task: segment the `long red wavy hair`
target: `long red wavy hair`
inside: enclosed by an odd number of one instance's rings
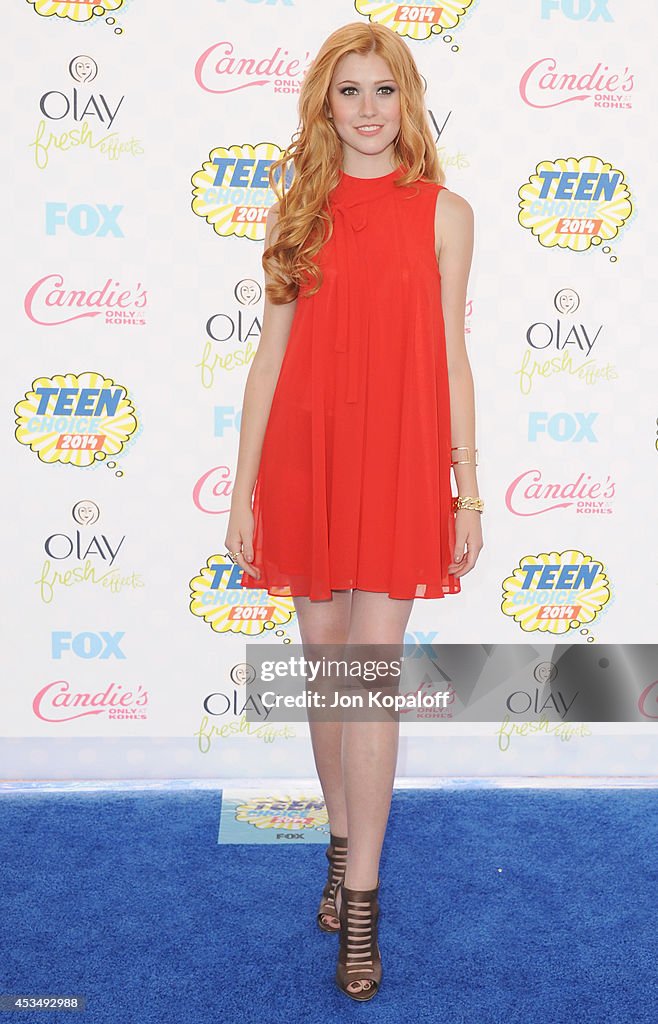
[[[374,51],[387,62],[400,91],[401,125],[394,147],[397,163],[406,169],[397,181],[398,187],[411,184],[420,177],[443,185],[445,177],[431,132],[424,94],[424,83],[408,46],[397,34],[385,26],[370,23],[354,22],[338,28],[322,44],[302,84],[298,102],[299,126],[282,157],[270,165],[269,182],[279,202],[276,238],[262,254],[262,267],[273,280],[266,285],[268,298],[277,305],[296,299],[301,284],[313,281],[307,295],[315,294],[322,284],[322,272],[313,259],[331,235],[334,226],[327,205],[328,194],[338,183],[343,161],[342,143],[329,117],[327,95],[337,62],[347,53],[367,54]],[[285,187],[291,162],[294,166],[294,176],[289,187]]]

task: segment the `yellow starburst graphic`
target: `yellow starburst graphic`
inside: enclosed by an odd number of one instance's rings
[[[190,609],[194,615],[204,619],[216,633],[239,633],[249,636],[259,635],[291,621],[295,610],[292,597],[278,597],[250,588],[243,588],[240,582],[243,569],[228,558],[220,554],[210,556],[198,575],[190,581],[191,600]],[[254,604],[254,595],[258,596],[259,604]]]
[[[260,143],[255,146],[247,145],[232,145],[226,148],[218,147],[210,152],[208,160],[192,176],[193,193],[192,208],[193,212],[207,221],[220,236],[227,237],[232,235],[253,240],[262,240],[265,236],[265,225],[269,207],[276,201],[276,196],[269,186],[268,173],[269,164],[282,156],[282,150],[273,143]],[[285,171],[290,176],[290,164]]]
[[[258,797],[245,801],[236,808],[235,816],[237,821],[246,822],[260,829],[284,828],[288,831],[300,830],[327,825],[328,821],[327,811],[322,797],[301,795],[294,797],[289,796],[275,797]]]
[[[105,0],[101,3],[78,0],[78,2],[62,2],[62,0],[26,0],[33,6],[36,13],[43,17],[49,17],[54,16],[71,20],[75,22],[87,22],[96,17],[101,17],[108,13],[114,13],[122,7],[124,0]]]
[[[427,0],[423,3],[409,4],[378,2],[374,0],[355,0],[356,10],[373,22],[384,25],[399,35],[416,40],[426,40],[434,34],[439,36],[445,29],[452,30],[458,26],[465,13],[473,4],[475,0]]]
[[[563,634],[583,624],[592,622],[610,599],[610,585],[601,563],[580,551],[570,549],[563,551],[524,556],[511,576],[503,581],[502,612],[515,620],[526,633],[535,631]]]
[[[120,453],[138,427],[136,411],[125,387],[99,373],[85,372],[78,375],[71,373],[38,378],[32,383],[32,389],[15,406],[17,427],[15,435],[19,443],[29,446],[44,463],[58,462],[79,467],[86,467]]]
[[[615,238],[632,213],[630,191],[621,170],[595,156],[587,156],[579,158],[572,157],[539,163],[534,174],[519,189],[520,204],[519,223],[533,234],[544,247],[557,247],[582,252]]]

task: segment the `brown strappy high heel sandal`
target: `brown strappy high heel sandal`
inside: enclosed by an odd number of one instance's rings
[[[318,926],[322,931],[336,933],[340,931],[335,902],[335,893],[337,885],[341,882],[345,874],[347,854],[348,837],[338,837],[330,833],[330,843],[324,852],[329,862],[327,882],[324,887],[317,917]],[[326,918],[334,918],[338,923],[334,924]]]
[[[383,974],[380,949],[378,943],[378,921],[379,915],[378,892],[380,883],[379,878],[376,887],[370,890],[358,890],[347,888],[342,882],[339,887],[340,897],[339,917],[340,923],[340,945],[335,979],[339,988],[354,1000],[365,1001],[374,997],[380,988]],[[348,988],[355,982],[362,984],[360,989]]]

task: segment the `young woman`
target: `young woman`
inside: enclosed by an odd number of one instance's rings
[[[303,82],[299,100],[300,128],[282,159],[273,164],[269,184],[280,198],[268,212],[263,259],[266,294],[261,340],[246,383],[236,477],[225,544],[231,557],[243,568],[242,585],[293,597],[304,650],[344,644],[380,644],[400,650],[415,597],[429,599],[460,593],[460,579],[474,567],[483,543],[476,471],[474,391],[464,334],[466,293],[473,248],[473,215],[469,203],[446,188],[429,126],[422,79],[406,43],[387,27],[353,22],[328,36]],[[355,1000],[371,999],[381,986],[382,966],[378,937],[380,855],[389,815],[398,749],[399,721],[329,721],[309,716],[313,753],[329,817],[328,875],[316,921],[323,931],[340,931],[336,984]],[[450,476],[452,465],[460,497],[452,499]],[[294,157],[294,179],[287,178]]]

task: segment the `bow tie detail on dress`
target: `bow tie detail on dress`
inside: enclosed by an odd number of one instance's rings
[[[367,226],[370,218],[381,216],[378,204],[396,191],[395,181],[404,171],[402,165],[393,172],[378,178],[369,179],[359,178],[341,173],[338,184],[330,195],[330,206],[334,214],[334,229],[336,241],[336,257],[340,275],[337,290],[337,314],[335,351],[347,354],[346,402],[357,403],[359,392],[359,365],[367,348],[367,333],[369,329],[368,311],[372,296],[371,277],[378,269],[369,266],[365,254],[369,246],[361,241],[359,235]]]
[[[356,203],[348,200],[331,203],[335,218],[334,226],[337,251],[337,260],[341,275],[337,290],[337,314],[335,352],[347,352],[347,378],[346,401],[352,403],[358,401],[358,361],[367,329],[366,311],[369,300],[368,269],[359,248],[358,233],[364,229],[368,222],[368,212],[363,201]]]

